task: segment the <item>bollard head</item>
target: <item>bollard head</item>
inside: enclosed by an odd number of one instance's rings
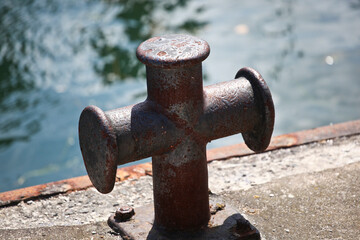
[[[83,111],[80,117],[79,124],[79,136],[80,146],[87,172],[91,181],[98,191],[102,193],[108,193],[113,189],[115,181],[116,174],[118,153],[116,137],[111,125],[104,112],[99,108],[95,106],[88,106]]]
[[[160,37],[155,37],[148,40],[139,45],[137,49],[136,54],[139,60],[146,65],[151,67],[164,68],[177,68],[191,66],[198,64],[205,60],[208,56],[210,52],[210,48],[207,42],[201,39],[192,36],[186,35],[174,34],[172,35],[167,35]]]
[[[251,68],[246,67],[239,70],[236,75],[235,79],[243,77],[247,79],[250,83],[255,91],[254,94],[257,99],[256,100],[259,109],[261,109],[261,118],[252,130],[242,133],[242,135],[247,146],[252,150],[256,152],[261,152],[265,150],[268,146],[270,142],[274,124],[275,114],[274,106],[271,94],[269,89],[266,83],[262,77],[258,72]]]

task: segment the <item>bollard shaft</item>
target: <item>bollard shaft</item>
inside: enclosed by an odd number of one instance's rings
[[[171,146],[172,150],[159,155],[155,155],[152,159],[153,165],[155,224],[160,227],[172,230],[194,230],[207,225],[210,217],[208,191],[208,180],[206,158],[206,139],[200,134],[195,131],[195,127],[203,113],[204,106],[202,72],[201,63],[198,63],[193,66],[165,69],[151,66],[147,66],[147,76],[148,96],[147,101],[151,101],[161,106],[161,113],[165,115],[169,120],[175,124],[177,131],[173,137],[180,140],[175,145]]]

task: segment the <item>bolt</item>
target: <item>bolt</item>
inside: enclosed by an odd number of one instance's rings
[[[116,210],[114,218],[118,221],[122,222],[127,221],[132,217],[135,213],[134,209],[128,206],[124,206]]]

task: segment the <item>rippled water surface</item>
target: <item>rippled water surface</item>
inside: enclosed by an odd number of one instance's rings
[[[78,144],[77,127],[79,115],[85,106],[93,104],[105,110],[133,104],[146,99],[145,67],[136,60],[135,49],[140,43],[148,38],[166,33],[189,33],[205,39],[211,45],[211,54],[203,64],[206,85],[232,79],[239,68],[249,66],[258,70],[266,80],[272,92],[276,110],[275,135],[360,118],[360,1],[342,1],[338,0],[318,1],[265,0],[257,1],[192,1],[186,0],[164,1],[122,1],[68,0],[49,1],[0,0],[0,192],[18,188],[86,174]],[[208,147],[215,147],[241,142],[241,136],[232,137],[212,142]]]

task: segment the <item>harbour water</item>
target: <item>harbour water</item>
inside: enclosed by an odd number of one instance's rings
[[[286,133],[360,118],[360,0],[345,1],[335,0],[323,1],[297,0],[223,1],[195,1],[185,0],[163,1],[108,1],[82,0],[40,1],[1,0],[0,5],[0,192],[86,174],[79,147],[77,132],[78,118],[83,108],[92,104],[107,110],[143,101],[146,97],[145,67],[136,59],[135,50],[141,42],[151,37],[171,33],[183,33],[195,35],[210,43],[211,51],[209,58],[203,62],[204,85],[233,79],[238,69],[245,66],[253,67],[261,73],[271,89],[275,105],[276,115],[274,135]],[[236,136],[214,141],[207,147],[212,148],[242,142],[241,135]]]

